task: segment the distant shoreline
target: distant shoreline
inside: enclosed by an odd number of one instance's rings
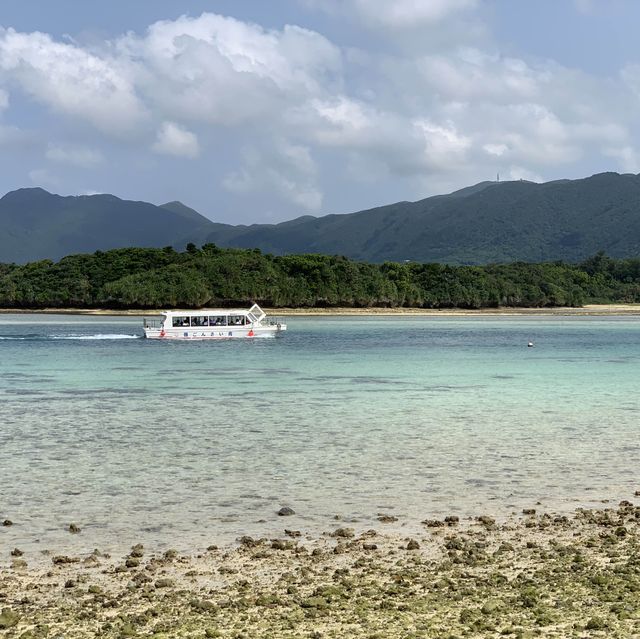
[[[456,317],[463,316],[515,316],[528,315],[551,316],[640,316],[640,304],[591,304],[580,307],[556,307],[532,308],[510,307],[475,309],[449,308],[445,309],[405,308],[386,308],[380,307],[358,308],[341,307],[331,308],[264,308],[266,314],[274,316],[360,316],[364,317],[371,316]],[[164,310],[144,309],[86,309],[62,308],[16,309],[0,308],[0,314],[46,314],[108,316],[150,316],[160,314]],[[185,309],[186,314],[193,309]]]

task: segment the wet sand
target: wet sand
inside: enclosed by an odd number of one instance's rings
[[[61,556],[54,551],[37,558],[3,547],[0,565],[0,634],[9,638],[60,637],[120,637],[330,638],[550,637],[639,637],[640,629],[640,507],[625,502],[598,510],[576,510],[571,516],[528,510],[500,524],[488,515],[466,520],[425,520],[412,538],[384,531],[392,522],[380,516],[375,528],[357,535],[340,521],[329,522],[326,534],[311,538],[302,531],[285,530],[288,517],[282,517],[282,535],[272,539],[241,538],[230,548],[211,547],[204,553],[185,556],[172,551],[156,555],[133,543],[127,556],[104,556],[98,549],[89,555]]]
[[[557,316],[631,316],[640,315],[640,304],[591,304],[580,307],[520,308],[509,307],[476,309],[464,309],[384,308],[383,307],[353,308],[338,307],[334,308],[263,308],[267,314],[273,316],[417,316],[437,317],[478,316],[513,316],[524,315]],[[149,316],[161,314],[165,309],[79,309],[67,308],[15,309],[0,309],[0,314],[50,314],[73,315],[122,316]],[[189,309],[171,309],[175,310],[184,310],[187,314]]]

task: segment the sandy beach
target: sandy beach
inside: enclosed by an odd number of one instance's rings
[[[625,501],[596,510],[577,510],[570,516],[536,511],[534,507],[500,524],[487,514],[459,521],[456,516],[421,522],[422,533],[411,538],[384,531],[392,516],[380,514],[376,528],[357,535],[348,525],[336,520],[322,536],[308,537],[303,530],[289,530],[282,516],[282,535],[272,539],[241,538],[230,548],[209,547],[206,552],[183,556],[171,550],[154,555],[133,540],[127,556],[110,557],[97,549],[88,554],[58,555],[53,548],[35,558],[17,549],[4,548],[0,576],[0,629],[7,638],[65,637],[131,637],[320,638],[553,637],[638,637],[640,632],[639,590],[640,508]]]
[[[511,307],[476,309],[458,309],[390,308],[377,307],[373,308],[349,308],[345,307],[325,308],[263,308],[267,314],[273,316],[409,316],[442,317],[477,316],[516,316],[520,315],[559,316],[569,315],[574,316],[629,316],[640,315],[640,304],[590,304],[580,307],[515,308]],[[61,308],[17,309],[5,308],[0,310],[0,314],[42,314],[120,316],[150,316],[162,313],[164,309],[85,309]]]

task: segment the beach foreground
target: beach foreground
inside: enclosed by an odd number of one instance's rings
[[[53,551],[37,558],[12,550],[11,566],[0,570],[0,633],[7,637],[136,637],[313,637],[421,638],[436,637],[638,637],[640,629],[640,508],[624,500],[618,506],[599,510],[578,510],[570,517],[526,510],[522,515],[498,524],[489,515],[461,521],[456,516],[422,522],[423,534],[411,538],[385,533],[385,525],[395,518],[381,514],[377,528],[358,535],[337,520],[333,531],[312,539],[300,531],[287,530],[277,539],[241,538],[233,548],[220,549],[212,546],[204,553],[186,557],[170,550],[154,556],[135,543],[127,556],[109,557],[97,550],[86,556],[58,556]]]

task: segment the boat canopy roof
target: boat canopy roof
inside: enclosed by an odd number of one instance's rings
[[[249,309],[219,309],[180,310],[164,311],[161,315],[165,317],[182,316],[220,316],[241,315],[248,316],[252,322],[260,322],[266,315],[259,305],[255,304]]]

